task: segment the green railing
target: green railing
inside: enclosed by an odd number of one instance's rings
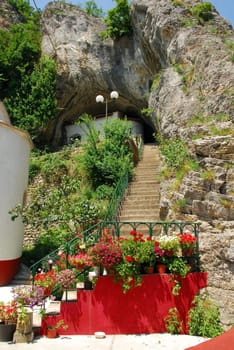
[[[109,204],[105,215],[103,221],[105,221],[110,220],[108,221],[114,220],[116,219],[117,213],[121,202],[123,198],[123,196],[128,185],[128,175],[127,173],[123,175],[118,182],[111,199]]]

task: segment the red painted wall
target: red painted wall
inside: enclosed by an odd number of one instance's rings
[[[78,298],[77,302],[62,302],[60,315],[47,317],[46,321],[48,325],[54,323],[61,318],[69,325],[67,331],[61,330],[59,334],[92,334],[97,331],[103,331],[107,334],[124,334],[159,333],[166,332],[164,321],[169,309],[175,307],[179,310],[180,316],[184,324],[184,328],[183,332],[186,333],[186,324],[188,311],[195,296],[201,288],[207,287],[207,273],[192,273],[182,280],[182,286],[179,296],[174,296],[171,292],[172,285],[170,274],[163,274],[143,275],[142,286],[132,289],[125,294],[123,294],[120,283],[114,283],[112,275],[99,278],[94,290],[90,291],[86,290],[78,290],[77,293]]]

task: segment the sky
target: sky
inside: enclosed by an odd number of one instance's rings
[[[210,1],[215,7],[219,14],[229,21],[232,25],[234,28],[234,0],[210,0]],[[96,3],[98,7],[100,7],[105,11],[109,10],[111,8],[115,7],[116,3],[114,0],[95,0]],[[37,8],[43,10],[46,5],[49,1],[47,0],[30,0],[30,3],[33,7],[35,2]],[[76,5],[78,4],[83,6],[85,4],[86,0],[66,0],[66,2],[75,4]]]

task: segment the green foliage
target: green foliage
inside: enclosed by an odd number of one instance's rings
[[[85,173],[93,187],[95,189],[101,185],[107,185],[112,186],[117,183],[121,176],[125,173],[130,173],[133,167],[131,153],[128,147],[127,141],[130,135],[131,127],[129,123],[125,120],[115,119],[107,119],[103,127],[104,131],[104,138],[101,139],[97,130],[95,129],[94,124],[91,119],[87,119],[87,116],[81,120],[85,121],[88,131],[87,139],[88,143],[82,144],[83,151],[80,158],[81,162],[82,162]]]
[[[168,333],[173,334],[180,334],[182,330],[182,328],[183,322],[181,321],[179,313],[177,308],[175,307],[169,309],[168,314],[164,319],[166,329]]]
[[[179,74],[183,74],[184,73],[184,69],[181,64],[174,64],[173,67],[175,71]]]
[[[128,0],[115,0],[116,2],[116,7],[115,7],[107,12],[107,16],[105,19],[105,21],[107,25],[107,30],[100,35],[104,38],[104,39],[109,37],[113,39],[118,39],[123,36],[126,35],[130,36],[132,33],[132,29],[130,13],[130,7],[128,3]]]
[[[154,111],[152,108],[142,108],[141,112],[142,114],[143,115],[147,117],[151,117]]]
[[[89,0],[91,1],[86,1],[84,9],[87,14],[95,17],[99,17],[103,18],[105,15],[105,13],[102,8],[99,8],[94,0]]]
[[[183,0],[172,0],[172,4],[175,6],[182,6],[182,7],[186,6],[186,5]]]
[[[170,272],[176,275],[179,275],[183,278],[185,278],[188,273],[189,272],[191,268],[187,265],[187,262],[179,257],[174,257],[172,258],[171,258],[168,264],[168,268]]]
[[[20,84],[22,77],[33,70],[34,62],[38,60],[40,52],[40,43],[41,39],[40,32],[40,14],[32,8],[26,0],[9,0],[10,4],[20,13],[22,19],[22,23],[13,25],[7,30],[0,30],[0,99],[4,100],[5,96],[9,96],[16,91]]]
[[[23,17],[24,21],[34,20],[34,18],[39,16],[39,14],[38,12],[34,10],[34,8],[30,6],[29,2],[24,0],[9,0],[9,4],[13,6],[19,14]]]
[[[190,335],[206,337],[214,337],[222,333],[223,330],[220,324],[220,315],[218,307],[210,300],[207,294],[201,295],[196,296],[193,302],[193,306],[189,312],[189,320],[188,324],[189,328],[189,333]]]
[[[44,129],[50,120],[55,117],[56,107],[55,89],[56,87],[56,66],[53,59],[45,57],[41,57],[39,64],[36,64],[31,74],[25,74],[22,78],[20,86],[15,93],[5,100],[6,105],[14,125],[28,131],[36,144],[40,145],[40,137]]]
[[[11,26],[8,30],[0,30],[0,98],[5,103],[11,118],[12,124],[28,131],[38,147],[44,140],[40,139],[43,131],[49,120],[55,116],[56,108],[55,90],[56,86],[56,67],[53,60],[45,57],[40,57],[41,40],[40,27],[40,13],[32,8],[27,0],[9,0],[10,4],[16,9],[21,16],[22,22]]]
[[[161,73],[159,72],[154,78],[151,88],[151,91],[155,91],[158,87],[161,80]]]
[[[202,3],[198,3],[191,8],[190,11],[192,15],[196,17],[201,24],[212,19],[213,17],[212,10],[213,12],[213,5],[209,2],[200,2]]]
[[[50,153],[39,155],[35,154],[32,159],[32,164],[35,164],[31,168],[34,176],[36,175],[33,185],[30,189],[30,200],[23,209],[20,205],[10,211],[13,221],[21,214],[24,222],[34,234],[39,237],[35,249],[37,249],[38,254],[42,253],[47,253],[65,243],[67,239],[71,239],[78,231],[82,231],[93,224],[104,215],[105,206],[101,200],[97,200],[93,197],[86,198],[81,189],[81,184],[83,180],[79,172],[80,166],[74,168],[72,164],[76,163],[75,152],[72,152],[72,148],[68,147],[57,153]]]
[[[183,141],[181,139],[171,138],[172,139],[167,139],[161,140],[160,147],[161,152],[164,157],[165,161],[166,164],[170,167],[177,168],[181,166],[188,158],[189,160],[189,152]]]

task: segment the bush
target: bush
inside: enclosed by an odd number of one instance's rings
[[[161,140],[160,147],[161,152],[165,159],[166,164],[171,167],[176,168],[181,167],[189,157],[189,152],[186,146],[182,140],[180,139],[169,139]]]
[[[213,18],[213,14],[212,13],[213,9],[213,5],[209,2],[201,2],[203,3],[199,3],[192,7],[192,8],[190,11],[199,21],[201,24],[205,22],[206,21],[208,21]]]
[[[128,3],[128,0],[115,0],[117,5],[116,6],[116,7],[108,11],[107,14],[105,21],[107,25],[107,31],[101,34],[103,38],[105,38],[109,37],[113,39],[118,39],[124,35],[131,35],[132,33],[132,29],[130,13],[130,7]]]
[[[85,173],[93,187],[95,189],[102,185],[114,186],[118,181],[122,175],[126,173],[130,174],[133,167],[131,150],[130,152],[127,142],[130,135],[131,127],[130,123],[125,120],[115,119],[112,120],[108,119],[104,125],[104,138],[101,139],[97,130],[94,125],[93,121],[88,117],[86,116],[81,120],[86,123],[88,131],[87,139],[87,143],[83,144],[82,143],[83,151],[80,158]]]
[[[218,307],[209,299],[207,294],[201,295],[196,296],[193,302],[193,307],[190,309],[188,317],[189,334],[192,335],[212,338],[222,333],[223,330],[220,324],[220,315]]]

